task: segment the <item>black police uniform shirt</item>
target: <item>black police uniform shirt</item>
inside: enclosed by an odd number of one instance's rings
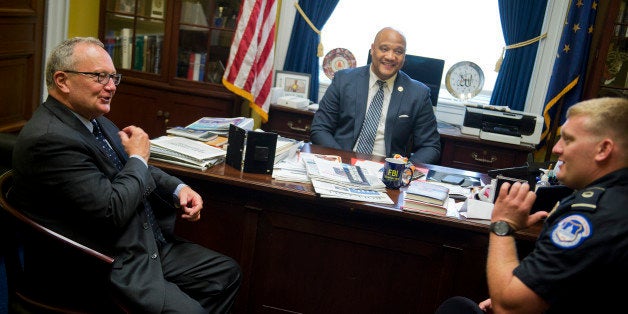
[[[547,218],[532,252],[521,260],[520,264],[512,273],[551,305],[546,313],[612,313],[619,309],[627,309],[628,275],[628,168],[624,168],[600,178],[587,187],[563,199]]]

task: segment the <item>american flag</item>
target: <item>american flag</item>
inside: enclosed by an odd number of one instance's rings
[[[590,44],[596,17],[598,0],[571,0],[562,35],[551,77],[545,102],[545,107],[543,112],[544,120],[544,127],[541,146],[545,146],[551,135],[551,127],[557,123],[562,124],[565,119],[565,115],[568,108],[581,100]],[[555,117],[559,109],[560,117],[552,121]],[[560,102],[562,98],[562,109]]]
[[[222,81],[226,88],[250,102],[250,107],[258,113],[265,123],[268,119],[268,112],[270,104],[270,94],[272,83],[274,56],[276,7],[276,0],[243,0],[238,18],[237,27],[231,47],[229,58]]]

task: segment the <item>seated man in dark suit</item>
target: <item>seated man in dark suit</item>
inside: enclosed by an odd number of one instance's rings
[[[319,108],[314,116],[310,135],[312,143],[338,149],[389,157],[399,154],[406,157],[414,163],[422,163],[437,164],[440,159],[440,138],[437,128],[437,124],[430,98],[430,89],[424,84],[414,80],[400,70],[405,61],[406,49],[406,38],[398,31],[391,28],[384,28],[378,32],[370,50],[372,65],[338,71],[335,75],[330,86],[319,103]],[[411,141],[411,149],[407,151]]]
[[[50,96],[36,111],[21,131],[14,149],[13,164],[15,171],[14,188],[9,196],[12,203],[46,226],[83,244],[90,246],[116,258],[109,273],[112,290],[132,312],[161,313],[224,313],[230,310],[240,285],[241,273],[238,264],[230,258],[174,236],[174,223],[178,211],[185,220],[198,221],[204,203],[200,195],[180,180],[148,164],[150,143],[148,135],[139,127],[129,126],[120,130],[103,115],[109,112],[116,89],[121,79],[110,57],[99,40],[94,38],[73,38],[63,42],[52,51],[46,66],[46,82]],[[25,255],[26,270],[45,276],[54,276],[64,269],[50,269],[50,262],[55,262],[56,267],[74,267],[78,262],[58,256],[44,260],[29,257],[55,253],[42,248],[29,248],[33,255]],[[74,280],[65,274],[68,281]]]

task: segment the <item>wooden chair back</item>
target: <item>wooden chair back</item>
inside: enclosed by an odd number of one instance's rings
[[[10,204],[7,199],[13,184],[13,170],[9,170],[0,176],[0,204],[2,217],[0,218],[4,250],[10,309],[17,312],[52,313],[123,313],[127,312],[116,299],[109,294],[91,295],[86,299],[72,291],[64,291],[65,287],[63,282],[45,282],[43,276],[28,274],[28,265],[25,255],[30,253],[29,248],[29,243],[37,243],[37,247],[47,247],[47,253],[40,255],[35,255],[39,259],[43,259],[51,265],[50,274],[56,271],[58,263],[69,255],[73,258],[81,258],[89,263],[84,264],[86,269],[76,269],[78,274],[59,274],[62,281],[66,278],[79,277],[83,276],[82,272],[97,274],[96,282],[91,281],[86,283],[97,288],[81,286],[71,287],[75,290],[96,294],[108,290],[108,270],[113,262],[113,258],[75,241],[38,223]]]

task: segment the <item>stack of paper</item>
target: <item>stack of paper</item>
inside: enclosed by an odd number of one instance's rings
[[[226,151],[195,140],[176,136],[163,136],[152,140],[150,149],[151,155],[151,159],[175,164],[193,168],[203,170],[223,161],[226,155]]]
[[[274,163],[276,164],[282,161],[287,158],[295,156],[297,151],[302,144],[302,142],[293,139],[282,137],[278,137],[276,146]]]
[[[320,158],[340,163],[342,160],[340,156],[334,155],[330,155],[314,154],[297,152],[294,155],[290,155],[278,162],[274,165],[272,177],[277,180],[296,182],[308,183],[312,182],[308,176],[306,168],[301,156],[306,156],[306,158]],[[303,143],[300,141],[299,145]]]
[[[274,164],[272,175],[272,178],[276,180],[295,182],[305,183],[309,183],[310,181],[308,176],[304,165],[300,158],[300,153],[297,153]]]

